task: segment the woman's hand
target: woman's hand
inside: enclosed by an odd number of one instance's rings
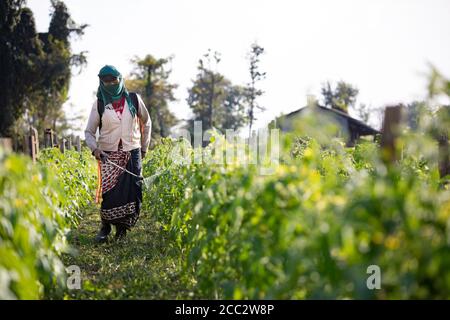
[[[97,160],[101,160],[102,162],[106,161],[106,160],[108,157],[108,155],[104,152],[98,148],[94,150],[93,154]]]
[[[146,151],[142,151],[141,149],[141,159],[144,159],[146,155]]]

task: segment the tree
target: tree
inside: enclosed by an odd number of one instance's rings
[[[61,1],[52,0],[53,11],[48,33],[37,33],[32,11],[24,6],[25,1],[14,0],[0,1],[0,84],[2,88],[2,95],[0,95],[0,109],[2,113],[0,120],[0,135],[10,136],[23,130],[24,124],[31,124],[41,131],[46,127],[51,127],[58,131],[57,125],[61,124],[64,129],[68,122],[62,108],[63,103],[67,100],[72,67],[82,67],[87,62],[83,52],[79,54],[72,54],[70,48],[70,35],[75,34],[81,37],[87,25],[78,26],[70,17],[66,5]]]
[[[259,56],[264,53],[264,48],[260,47],[257,43],[251,44],[251,49],[248,55],[248,57],[250,64],[249,68],[251,81],[248,85],[248,92],[247,96],[248,102],[248,110],[249,132],[249,139],[250,137],[253,124],[256,119],[255,116],[255,110],[259,109],[259,110],[263,111],[266,109],[257,103],[257,98],[262,95],[263,95],[263,91],[256,88],[256,83],[261,80],[265,78],[266,74],[267,73],[259,71]]]
[[[450,96],[450,80],[446,79],[441,72],[440,72],[432,65],[430,65],[430,72],[428,86],[428,98],[431,99],[438,97],[442,95],[448,97]]]
[[[39,34],[40,40],[42,41],[45,54],[45,59],[42,65],[42,79],[40,90],[36,91],[33,97],[34,102],[33,107],[30,111],[29,122],[34,126],[40,130],[50,127],[59,132],[63,132],[70,128],[70,122],[63,110],[63,104],[67,101],[71,77],[73,69],[79,68],[79,73],[87,63],[85,53],[73,54],[71,48],[70,41],[71,35],[82,36],[87,25],[77,25],[71,17],[66,6],[62,1],[52,0],[51,2],[53,10],[48,32]]]
[[[220,127],[224,130],[228,129],[237,130],[242,127],[246,125],[248,121],[247,115],[245,107],[245,102],[247,98],[247,88],[242,86],[236,85],[231,85],[229,83],[225,86],[224,91],[225,91],[223,103],[223,108],[220,108],[218,112],[218,116],[222,119]]]
[[[204,122],[205,129],[209,129],[215,127],[217,123],[214,111],[220,108],[220,104],[223,99],[225,82],[226,84],[229,80],[225,80],[224,76],[217,72],[212,70],[212,64],[214,60],[215,70],[221,59],[220,55],[217,51],[213,53],[208,48],[208,52],[203,55],[204,59],[199,59],[198,73],[191,89],[188,90],[189,95],[187,101],[193,112],[197,120],[200,119]],[[205,66],[205,61],[209,65]]]
[[[24,114],[27,101],[26,98],[38,87],[41,74],[40,66],[43,56],[42,45],[37,35],[33,15],[30,9],[23,7],[25,1],[21,0],[2,0],[0,3],[0,85],[2,92],[0,95],[0,136],[12,136],[15,122]]]
[[[328,82],[322,86],[321,92],[323,97],[324,105],[330,108],[339,110],[343,112],[348,113],[348,109],[355,106],[356,99],[359,92],[357,88],[343,81],[339,81],[335,89],[332,88],[330,82]]]
[[[428,109],[426,104],[425,101],[414,101],[406,105],[406,119],[408,127],[412,130],[417,130],[420,128],[421,124],[421,119],[427,114],[431,114],[430,110]]]
[[[362,103],[358,106],[355,104],[352,108],[352,109],[355,113],[357,118],[358,118],[365,123],[368,123],[370,118],[371,111],[368,105]]]
[[[207,130],[213,128],[223,131],[227,129],[232,129],[236,130],[246,124],[245,103],[247,89],[241,86],[236,86],[232,84],[230,80],[226,79],[223,75],[212,69],[212,59],[214,59],[215,69],[220,61],[220,55],[216,51],[213,56],[210,49],[204,56],[205,60],[199,59],[198,72],[192,86],[188,91],[188,95],[187,102],[195,117],[188,122],[188,129],[192,129],[192,125],[193,121],[202,121],[203,129]]]
[[[170,128],[174,126],[178,121],[174,114],[170,111],[168,106],[170,102],[176,101],[174,90],[179,86],[168,81],[172,70],[167,68],[167,64],[171,62],[172,57],[158,59],[151,55],[147,55],[145,58],[141,59],[137,57],[131,60],[135,67],[130,78],[125,82],[128,89],[139,93],[143,99],[149,111],[152,121],[152,140],[156,141],[161,137],[167,137],[170,133]]]

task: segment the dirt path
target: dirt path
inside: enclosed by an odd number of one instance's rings
[[[80,266],[82,283],[80,290],[67,290],[65,297],[71,299],[189,299],[195,297],[193,281],[187,279],[181,275],[179,264],[177,260],[168,248],[168,241],[164,233],[159,229],[158,225],[152,218],[145,214],[142,215],[135,228],[128,234],[126,239],[119,243],[113,241],[114,229],[110,237],[110,241],[105,244],[95,244],[93,240],[100,224],[98,209],[92,205],[81,220],[78,229],[74,230],[70,236],[69,242],[77,251],[75,256],[64,256],[65,266],[74,265]]]

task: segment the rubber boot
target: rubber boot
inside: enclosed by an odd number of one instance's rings
[[[122,240],[126,237],[127,229],[125,226],[118,224],[117,226],[116,224],[116,229],[115,240],[118,241]]]
[[[111,225],[108,223],[102,222],[102,224],[101,228],[95,238],[95,241],[98,243],[102,243],[106,242],[109,234],[110,234],[111,230]]]

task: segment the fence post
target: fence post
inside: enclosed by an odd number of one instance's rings
[[[76,137],[76,143],[75,141],[76,145],[76,148],[77,152],[81,153],[81,140],[79,136]]]
[[[65,138],[61,138],[60,141],[60,149],[61,153],[65,154],[63,153],[65,153],[66,144],[66,140]]]
[[[44,144],[46,148],[50,148],[54,147],[54,142],[55,144],[53,132],[51,128],[47,128],[46,130],[45,128],[44,143]]]
[[[66,145],[68,150],[71,150],[72,148],[72,136],[70,135],[71,136],[67,136],[66,141],[67,145]]]
[[[383,160],[387,163],[392,163],[399,159],[398,138],[400,133],[402,117],[403,108],[402,104],[397,106],[390,106],[386,107],[385,111],[382,129],[381,144],[381,155]]]
[[[442,134],[438,139],[438,153],[439,169],[440,177],[442,178],[448,175],[450,175],[450,150],[449,146],[448,135],[444,134]]]
[[[26,147],[27,152],[30,156],[31,157],[33,162],[36,162],[38,151],[39,153],[39,146],[38,133],[36,129],[31,126],[30,127],[29,134],[27,138],[25,139],[27,148]]]
[[[8,152],[11,152],[13,149],[13,142],[12,138],[0,138],[0,146],[5,150]]]
[[[35,138],[35,145],[36,157],[38,156],[40,148],[39,141],[39,137],[38,132],[36,128],[32,127],[32,131]]]

